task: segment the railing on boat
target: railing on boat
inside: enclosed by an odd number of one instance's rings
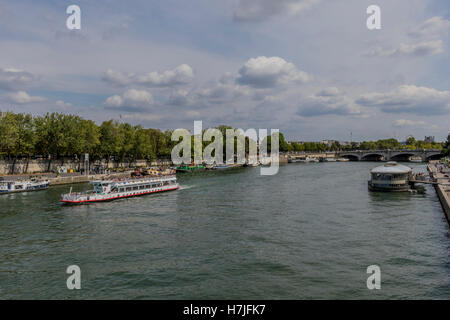
[[[143,180],[151,182],[163,181],[175,178],[176,180],[176,175],[166,175],[164,176],[142,177],[141,178],[131,179],[110,179],[91,181],[94,182],[100,182],[125,183],[131,183],[142,182]]]

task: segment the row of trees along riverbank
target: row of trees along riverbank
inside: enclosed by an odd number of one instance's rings
[[[120,123],[110,120],[98,125],[93,120],[85,120],[78,116],[58,113],[50,113],[43,116],[32,116],[28,114],[18,114],[11,112],[0,112],[0,156],[10,158],[38,156],[47,158],[78,157],[87,152],[92,159],[109,159],[113,158],[118,161],[138,159],[152,159],[168,157],[174,144],[171,140],[171,131],[163,131],[156,129],[146,129],[139,126],[133,126],[127,123]]]
[[[0,112],[0,156],[10,158],[39,156],[47,158],[78,157],[88,152],[92,160],[99,159],[122,161],[132,161],[137,159],[150,160],[169,158],[172,149],[178,142],[171,141],[172,130],[162,131],[158,129],[146,128],[112,120],[105,121],[98,126],[93,120],[86,120],[78,116],[59,113],[49,113],[43,116],[34,116],[27,114],[8,112]],[[449,151],[449,140],[445,145],[441,143],[428,143],[410,138],[403,145],[395,139],[390,139],[374,141],[365,141],[359,144],[354,142],[349,145],[340,145],[338,141],[330,145],[319,142],[288,143],[280,132],[279,146],[280,152],[295,151],[322,151],[392,149],[443,149]],[[233,128],[225,125],[217,127],[225,138],[225,130]],[[270,137],[268,137],[268,151],[270,151]],[[203,142],[204,147],[209,143]]]

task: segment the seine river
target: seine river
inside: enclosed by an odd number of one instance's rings
[[[434,190],[426,186],[424,194],[391,194],[369,193],[367,189],[369,170],[379,164],[367,162],[292,164],[282,166],[276,176],[260,176],[260,168],[246,168],[179,176],[181,190],[131,199],[80,206],[64,206],[58,202],[60,194],[68,191],[70,186],[59,186],[40,192],[0,196],[0,299],[7,299],[310,299],[450,299],[450,236],[449,227]],[[81,290],[68,290],[66,286],[66,267],[76,264],[81,268]],[[381,269],[381,290],[367,290],[368,265],[378,265]],[[74,185],[74,190],[87,190],[89,185]],[[416,169],[426,170],[424,165],[415,165]]]

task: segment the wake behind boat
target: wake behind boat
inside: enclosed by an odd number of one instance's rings
[[[5,194],[23,192],[36,191],[48,189],[50,185],[50,180],[40,180],[33,178],[29,180],[4,181],[0,181],[0,194]]]
[[[165,175],[167,176],[149,177],[134,179],[121,180],[117,179],[111,180],[99,180],[90,182],[94,188],[93,190],[80,193],[73,193],[63,194],[61,198],[61,202],[69,204],[77,204],[93,202],[99,202],[145,195],[153,193],[175,190],[179,188],[175,175]]]

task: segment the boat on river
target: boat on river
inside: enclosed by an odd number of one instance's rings
[[[318,163],[319,161],[319,159],[307,156],[308,157],[300,158],[292,158],[290,162],[293,163]]]
[[[50,180],[41,180],[34,178],[27,180],[4,181],[0,181],[0,194],[5,194],[22,192],[37,191],[48,189],[50,185]]]
[[[418,163],[422,163],[423,161],[421,157],[419,156],[412,156],[409,158],[409,162]]]
[[[182,165],[184,166],[180,166],[176,167],[176,172],[182,173],[193,172],[202,171],[206,169],[207,168],[203,165]]]
[[[176,178],[176,175],[166,175],[168,176],[148,177],[133,179],[125,179],[99,180],[90,182],[93,186],[93,190],[79,193],[72,193],[71,191],[67,194],[63,194],[60,201],[69,204],[77,204],[95,202],[100,202],[146,195],[153,193],[169,191],[175,190],[179,188]]]
[[[382,166],[377,167],[371,170],[371,180],[368,181],[368,187],[370,191],[383,191],[387,192],[410,191],[411,189],[411,180],[413,176],[412,173],[412,168],[397,163],[392,161],[393,162],[388,162]]]
[[[211,167],[211,170],[223,170],[230,169],[231,167],[230,165],[226,164],[216,164]]]

